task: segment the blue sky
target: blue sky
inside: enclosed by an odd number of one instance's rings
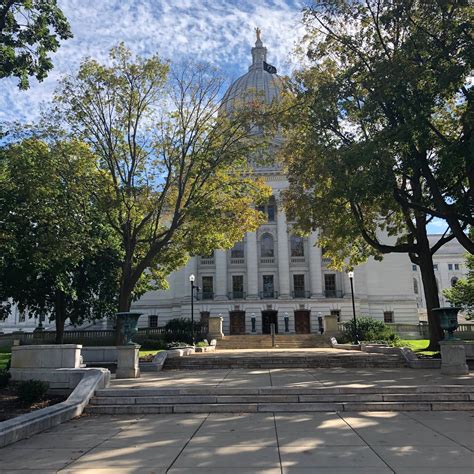
[[[281,74],[289,74],[293,67],[292,53],[296,41],[303,33],[301,22],[301,10],[310,0],[135,0],[57,0],[71,25],[74,38],[63,43],[58,52],[53,55],[54,68],[47,79],[40,83],[33,79],[29,91],[18,91],[16,79],[5,79],[1,81],[0,102],[0,121],[30,121],[37,117],[43,104],[51,100],[58,80],[65,74],[74,73],[85,56],[90,56],[106,62],[109,49],[122,41],[137,54],[146,55],[158,53],[161,57],[175,61],[191,58],[209,62],[220,67],[231,80],[246,72],[251,60],[250,49],[255,41],[254,27],[261,27],[263,41],[268,50],[268,61],[276,66]],[[431,233],[444,232],[445,223],[439,220],[428,226]]]
[[[158,54],[175,62],[190,57],[220,66],[231,80],[246,72],[251,57],[250,49],[255,41],[254,27],[262,28],[262,39],[268,50],[268,60],[284,73],[289,73],[291,69],[290,54],[297,38],[302,33],[301,20],[301,10],[306,2],[302,0],[233,0],[57,0],[71,25],[74,38],[64,42],[53,58],[55,67],[47,79],[40,83],[33,80],[29,91],[18,91],[15,80],[2,80],[0,99],[0,120],[30,120],[36,117],[43,102],[48,102],[51,98],[58,80],[63,74],[74,73],[83,57],[89,56],[106,61],[108,49],[122,41],[135,52],[142,55]]]

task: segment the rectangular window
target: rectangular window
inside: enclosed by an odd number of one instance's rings
[[[438,264],[434,264],[433,267],[433,268],[436,272],[438,269]]]
[[[241,240],[240,242],[235,243],[234,247],[231,250],[231,258],[244,258],[244,244]]]
[[[336,315],[337,317],[337,321],[340,322],[340,318],[341,312],[339,309],[334,309],[330,310],[330,315]]]
[[[455,270],[459,270],[460,268],[459,264],[454,264],[454,268]]]
[[[149,319],[149,324],[148,324],[150,328],[154,328],[158,327],[158,316],[156,315],[151,315],[147,318]]]
[[[268,219],[269,222],[274,222],[275,220],[275,205],[271,204],[270,203],[267,207],[267,211]]]
[[[387,323],[393,323],[394,321],[394,312],[392,311],[386,311],[383,313],[384,317],[384,322]]]
[[[294,257],[303,257],[304,255],[304,241],[302,237],[298,236],[292,236],[290,241],[291,249],[291,256]]]
[[[232,278],[232,291],[233,295],[232,295],[234,299],[239,298],[244,298],[244,282],[243,275],[233,275]]]
[[[274,296],[274,279],[273,275],[263,275],[263,297],[266,298],[273,298]]]
[[[448,264],[448,270],[453,270],[453,264]]]
[[[412,267],[412,271],[417,271],[417,265],[413,264]]]
[[[294,297],[297,298],[304,298],[305,296],[305,278],[304,274],[297,274],[293,275]]]
[[[205,299],[213,299],[213,277],[211,276],[203,276],[202,279],[202,298]]]
[[[325,274],[324,277],[325,289],[325,293],[326,297],[336,297],[336,275],[334,274]]]

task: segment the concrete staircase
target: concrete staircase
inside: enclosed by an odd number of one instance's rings
[[[275,337],[275,347],[284,349],[287,348],[308,348],[331,347],[330,341],[330,337],[313,334],[284,334],[286,335],[277,334]],[[259,349],[272,348],[272,335],[232,335],[225,337],[217,342],[217,349]]]
[[[300,388],[288,387],[237,388],[211,387],[204,388],[130,389],[116,389],[112,388],[97,390],[86,410],[88,414],[138,414],[183,413],[240,413],[263,412],[318,412],[377,411],[405,411],[474,410],[474,394],[472,386],[456,385],[434,385],[427,386],[363,387]]]
[[[185,370],[236,369],[306,368],[397,368],[406,367],[406,363],[401,354],[383,354],[367,353],[356,351],[334,351],[334,353],[294,352],[266,352],[248,354],[244,352],[236,354],[220,353],[213,353],[195,354],[184,357],[171,358],[166,360],[163,369],[168,370],[176,369]]]

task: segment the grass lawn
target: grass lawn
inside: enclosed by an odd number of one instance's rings
[[[415,352],[423,355],[432,356],[439,353],[438,351],[430,351],[424,350],[428,347],[429,343],[429,339],[402,340],[404,339],[401,340],[402,345],[409,348]]]
[[[139,353],[139,357],[144,357],[150,355],[155,355],[163,350],[140,350]]]
[[[11,353],[9,352],[3,352],[2,348],[1,350],[0,348],[0,370],[5,368],[8,361],[11,355]]]

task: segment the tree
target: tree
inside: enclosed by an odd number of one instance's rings
[[[63,342],[64,324],[68,317],[73,324],[110,316],[116,310],[120,255],[120,249],[114,240],[99,205],[106,178],[96,170],[96,159],[87,146],[77,141],[46,142],[37,138],[27,138],[4,146],[0,150],[0,273],[0,301],[10,300],[16,303],[22,311],[27,309],[30,316],[48,316],[56,322],[56,343]],[[9,310],[9,304],[3,306],[3,317]]]
[[[48,54],[52,52],[56,52],[60,45],[60,40],[65,40],[73,36],[70,30],[70,25],[59,7],[56,0],[0,0],[0,79],[12,76],[19,78],[19,89],[25,89],[29,88],[29,78],[34,76],[38,81],[42,81],[53,67],[52,61]]]
[[[108,219],[121,243],[123,255],[120,283],[119,311],[129,311],[132,300],[144,291],[164,282],[167,275],[184,264],[189,255],[208,254],[212,249],[230,247],[248,231],[258,227],[262,215],[251,206],[268,197],[269,189],[249,174],[246,158],[258,144],[258,139],[249,140],[249,116],[225,117],[218,109],[223,80],[208,66],[191,64],[169,71],[169,66],[156,56],[135,59],[123,44],[111,50],[111,65],[107,66],[88,59],[83,62],[77,76],[64,79],[57,98],[60,109],[73,135],[87,142],[98,155],[110,179],[109,194],[114,197],[108,204]]]
[[[415,2],[406,0],[353,2],[330,0],[305,11],[306,38],[303,46],[308,62],[296,75],[289,99],[292,106],[287,117],[287,140],[284,151],[289,171],[290,188],[287,195],[289,211],[299,217],[299,227],[306,231],[316,226],[320,231],[320,242],[337,267],[359,264],[369,256],[379,257],[388,252],[408,253],[412,262],[420,266],[430,325],[430,346],[435,349],[442,335],[439,323],[431,314],[431,309],[440,306],[431,255],[455,236],[467,249],[473,244],[465,232],[472,219],[471,173],[472,165],[468,150],[472,144],[469,120],[473,97],[465,89],[470,67],[465,65],[470,53],[465,29],[468,14],[464,2]],[[426,227],[435,216],[446,219],[451,229],[430,248]],[[444,46],[438,49],[438,38]]]
[[[451,288],[445,289],[443,293],[450,303],[454,306],[462,308],[466,315],[466,319],[472,319],[474,316],[474,255],[468,254],[466,260],[466,266],[468,270],[466,278],[459,279]]]
[[[468,233],[468,226],[474,225],[474,203],[472,191],[474,182],[473,93],[470,83],[473,65],[472,17],[473,7],[467,0],[423,2],[408,0],[366,0],[362,2],[333,0],[306,10],[305,16],[309,39],[308,56],[315,61],[324,57],[334,64],[330,57],[331,50],[338,57],[347,75],[346,86],[358,95],[350,99],[350,105],[358,109],[362,120],[377,120],[379,129],[391,134],[385,138],[404,161],[409,161],[418,168],[429,200],[421,203],[414,189],[399,189],[394,197],[408,207],[445,220],[460,243],[470,252],[474,253],[474,243]]]

